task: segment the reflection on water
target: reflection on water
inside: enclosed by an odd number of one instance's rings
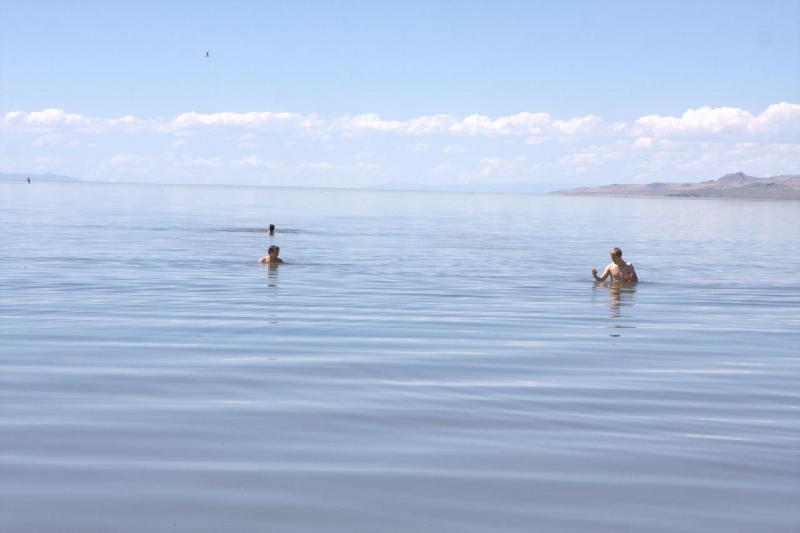
[[[268,287],[273,288],[279,287],[277,286],[278,277],[279,263],[269,263],[266,264]]]
[[[595,281],[593,287],[596,290],[607,290],[609,295],[609,306],[610,312],[609,316],[612,318],[617,318],[622,316],[622,310],[625,308],[632,308],[634,304],[637,287],[636,283],[615,282],[609,283],[599,282]]]
[[[622,309],[626,307],[633,307],[636,290],[636,283],[613,282],[609,288],[611,317],[616,318],[622,316]]]
[[[628,312],[622,313],[626,309],[633,309],[637,287],[637,283],[621,282],[599,282],[595,281],[593,288],[595,290],[608,290],[609,319],[629,319],[633,317],[632,313]],[[627,323],[617,322],[608,325],[609,329],[610,328],[616,331],[608,335],[613,338],[618,338],[622,336],[621,332],[616,330],[629,329],[635,329],[635,326],[631,324]]]
[[[185,531],[288,532],[464,533],[549,531],[797,531],[800,347],[800,212],[796,204],[497,195],[50,184],[24,188],[0,185],[0,531]],[[682,283],[644,282],[638,287],[590,285],[586,268],[613,245],[622,245],[648,280],[680,279]],[[268,223],[278,224],[278,240],[292,263],[260,265]],[[617,220],[612,244],[600,223],[610,211]],[[747,281],[728,265],[746,263],[760,282]]]

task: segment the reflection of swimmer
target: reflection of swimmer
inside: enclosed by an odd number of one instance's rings
[[[279,269],[277,263],[271,263],[267,265],[267,283],[269,288],[277,288],[278,274]]]
[[[623,282],[621,283],[612,283],[609,288],[610,294],[610,306],[612,316],[619,317],[622,307],[633,307],[634,297],[636,291],[635,284],[630,282],[627,283]]]
[[[629,282],[614,282],[610,284],[604,284],[601,282],[597,282],[594,288],[603,287],[609,289],[609,296],[610,318],[619,318],[621,315],[621,309],[627,307],[632,307],[634,303],[634,298],[636,291],[636,284]]]
[[[602,282],[606,280],[610,274],[612,282],[625,282],[634,283],[639,281],[632,263],[626,262],[622,259],[622,252],[620,248],[616,247],[610,251],[612,262],[605,269],[602,275],[598,277],[596,268],[592,268],[592,274],[596,281]]]
[[[264,264],[276,264],[283,263],[283,260],[278,257],[280,249],[278,246],[272,245],[268,247],[268,255],[264,256],[259,259],[259,263]]]
[[[270,236],[274,235],[275,231],[275,226],[274,224],[270,224],[269,227],[269,234]]]

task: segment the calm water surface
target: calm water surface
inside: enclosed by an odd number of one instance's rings
[[[0,186],[0,532],[123,532],[361,532],[700,531],[797,532],[800,520],[800,203],[664,200],[242,188],[33,183]],[[644,280],[634,290],[594,286],[589,269],[604,266],[613,245],[619,245]],[[285,263],[274,269],[255,263],[270,242],[263,228],[274,222]]]

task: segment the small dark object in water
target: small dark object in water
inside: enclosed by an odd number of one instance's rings
[[[274,235],[275,230],[275,226],[274,224],[270,224],[269,227],[269,235]]]

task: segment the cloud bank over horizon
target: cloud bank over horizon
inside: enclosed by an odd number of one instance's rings
[[[41,171],[78,174],[88,179],[170,182],[195,182],[272,185],[375,186],[387,184],[440,187],[520,183],[532,190],[575,185],[672,179],[686,181],[705,179],[740,169],[758,175],[800,172],[800,104],[779,102],[755,112],[735,107],[696,107],[677,115],[648,114],[625,121],[609,121],[596,114],[558,118],[547,112],[521,112],[504,116],[435,114],[390,120],[377,113],[330,116],[278,111],[183,112],[168,118],[135,116],[97,117],[51,107],[34,111],[13,110],[1,115],[0,130],[4,144],[14,147],[0,156],[0,168],[5,171]]]

